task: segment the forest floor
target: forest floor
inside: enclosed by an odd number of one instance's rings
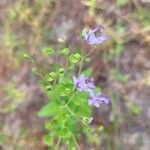
[[[96,5],[87,0],[61,0],[57,1],[51,0],[47,1],[33,0],[29,0],[25,1],[21,0],[6,0],[0,2],[0,82],[0,134],[8,135],[8,140],[0,143],[0,149],[9,150],[29,150],[31,149],[44,150],[48,149],[42,142],[42,137],[45,133],[44,126],[44,119],[37,117],[37,113],[42,106],[46,103],[47,97],[45,93],[41,88],[38,83],[39,78],[32,74],[32,66],[30,62],[22,59],[21,54],[27,51],[35,57],[37,62],[45,67],[47,62],[53,62],[53,60],[43,59],[40,55],[40,50],[43,45],[54,45],[57,49],[57,38],[62,37],[66,40],[66,45],[72,52],[80,46],[85,53],[93,48],[81,41],[81,32],[84,27],[94,27],[101,24],[105,29],[106,34],[109,38],[107,42],[96,48],[96,52],[91,57],[91,63],[85,66],[93,69],[93,75],[95,80],[95,84],[103,88],[105,93],[109,95],[112,104],[111,108],[105,108],[101,111],[93,110],[94,120],[92,125],[101,125],[112,130],[107,132],[102,136],[106,137],[110,137],[112,141],[111,149],[120,150],[149,150],[150,146],[150,86],[150,15],[149,11],[150,7],[150,3],[145,1],[129,0],[128,1],[122,0],[97,0]],[[106,150],[108,148],[105,138],[102,138],[101,146],[96,144],[86,145],[79,143],[82,149]]]

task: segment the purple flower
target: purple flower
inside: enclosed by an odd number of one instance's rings
[[[101,106],[99,105],[103,103],[105,104],[108,104],[109,102],[109,101],[108,97],[104,96],[100,93],[95,93],[92,91],[90,92],[89,105],[92,105],[97,107]]]
[[[90,91],[90,90],[95,88],[94,82],[92,77],[86,77],[82,74],[79,78],[77,78],[73,76],[73,81],[76,88],[80,91],[86,91],[86,92]]]
[[[87,33],[86,32],[84,37],[87,43],[92,45],[95,44],[97,45],[105,41],[106,39],[107,41],[107,37],[105,35],[101,34],[103,28],[101,27],[96,27],[96,28],[92,30],[91,28]],[[97,36],[96,37],[96,32],[100,32],[101,33]]]

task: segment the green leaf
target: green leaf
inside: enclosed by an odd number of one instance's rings
[[[77,91],[76,94],[71,97],[70,96],[70,101],[71,101],[68,105],[71,110],[75,113],[76,113],[81,116],[90,117],[91,113],[91,108],[88,104],[88,95],[89,97],[88,93],[81,92]]]
[[[75,96],[75,98],[79,99],[79,101],[85,101],[83,102],[87,101],[87,100],[89,96],[90,95],[86,92],[76,91]]]
[[[67,121],[65,125],[66,125],[66,126],[69,130],[70,132],[71,130],[71,134],[72,132],[75,136],[77,133],[77,120],[73,117],[70,116],[68,119],[68,123]]]
[[[91,113],[91,107],[89,107],[88,102],[88,101],[85,103],[81,103],[78,107],[78,114],[82,116],[89,117],[90,117]]]
[[[41,108],[42,109],[38,112],[38,116],[40,117],[44,117],[56,115],[58,112],[58,110],[60,110],[59,106],[55,103],[49,103],[47,104]]]

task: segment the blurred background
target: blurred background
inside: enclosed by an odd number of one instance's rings
[[[81,138],[79,142],[81,149],[86,150],[149,150],[150,148],[150,73],[150,0],[0,0],[0,150],[44,150],[49,149],[42,143],[42,137],[45,133],[44,126],[44,119],[37,117],[37,113],[42,106],[47,102],[47,96],[38,83],[39,77],[34,76],[35,69],[30,62],[24,59],[26,53],[29,53],[36,61],[38,65],[46,70],[49,69],[48,63],[53,62],[51,58],[46,59],[41,56],[41,50],[46,46],[58,48],[58,38],[65,38],[65,45],[73,52],[78,48],[82,47],[85,52],[93,49],[83,42],[81,35],[82,30],[87,27],[94,27],[101,24],[105,29],[105,34],[110,38],[96,49],[96,53],[91,56],[91,61],[86,67],[92,68],[96,85],[104,89],[104,92],[111,98],[111,108],[103,108],[100,112],[93,111],[94,122],[92,126],[100,127],[97,133],[94,131],[87,136],[87,140]]]

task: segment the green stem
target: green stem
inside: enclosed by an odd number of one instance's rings
[[[66,107],[72,116],[76,116],[74,112],[72,111],[68,105],[64,106]]]
[[[81,57],[80,65],[79,68],[78,75],[80,75],[82,70],[84,59],[85,58]]]
[[[56,150],[59,150],[60,138],[59,136],[56,146]]]
[[[73,136],[73,140],[78,150],[80,150],[80,148],[76,140],[74,135],[71,136]]]
[[[95,52],[96,49],[95,49],[91,51],[84,57],[81,57],[80,65],[79,68],[78,75],[80,75],[82,70],[84,60],[88,57]]]
[[[40,67],[33,57],[32,57],[30,61],[31,61],[31,62],[35,67],[37,71],[38,74],[37,75],[42,79],[44,79],[42,73],[40,69]]]

